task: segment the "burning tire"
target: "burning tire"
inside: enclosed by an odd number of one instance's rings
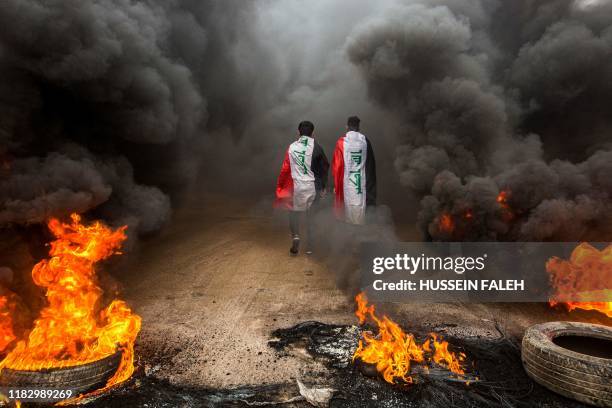
[[[533,326],[526,331],[522,341],[522,359],[525,370],[532,379],[551,390],[567,397],[586,403],[601,407],[612,407],[612,328],[600,325],[571,322],[551,322]]]
[[[119,367],[121,360],[122,352],[118,351],[117,353],[99,360],[90,363],[72,367],[45,370],[35,371],[26,371],[7,369],[3,369],[0,373],[0,387],[7,387],[25,389],[39,389],[46,388],[72,390],[74,396],[102,388],[106,385],[107,381],[113,376]]]

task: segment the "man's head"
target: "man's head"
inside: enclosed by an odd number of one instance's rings
[[[298,131],[300,136],[312,136],[314,131],[314,125],[312,122],[308,121],[302,121],[298,126]]]
[[[360,121],[359,117],[355,116],[352,116],[348,118],[347,123],[347,129],[350,131],[359,131],[360,129]]]

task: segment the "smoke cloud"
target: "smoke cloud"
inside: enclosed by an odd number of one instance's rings
[[[0,68],[4,79],[0,95],[0,155],[3,165],[3,176],[0,180],[2,199],[0,206],[0,223],[38,223],[53,215],[60,216],[73,211],[84,212],[97,208],[115,222],[124,222],[144,233],[157,229],[168,217],[170,210],[169,192],[190,177],[188,147],[198,149],[201,130],[206,118],[206,101],[190,67],[186,65],[169,50],[174,24],[182,23],[174,12],[175,4],[115,0],[88,2],[77,1],[23,2],[10,0],[0,5]]]
[[[608,138],[612,129],[607,101],[612,97],[612,8],[609,2],[566,1],[516,2],[474,1],[429,3],[409,1],[392,6],[382,17],[373,18],[355,28],[346,46],[349,59],[361,69],[372,99],[401,118],[405,127],[402,144],[395,152],[395,166],[402,184],[422,196],[418,223],[429,239],[512,240],[555,240],[608,239],[612,236],[609,182],[600,176],[610,171],[612,155]]]
[[[610,205],[611,127],[609,102],[612,96],[612,3],[601,0],[500,1],[496,0],[446,0],[322,1],[274,0],[253,2],[180,0],[6,1],[0,5],[0,130],[0,225],[39,223],[50,216],[85,211],[147,234],[162,227],[187,186],[256,196],[271,195],[284,150],[294,137],[298,121],[314,120],[316,137],[328,153],[344,130],[345,117],[358,113],[377,154],[381,202],[389,204],[395,219],[418,212],[417,222],[427,239],[540,240],[610,239],[612,228]]]

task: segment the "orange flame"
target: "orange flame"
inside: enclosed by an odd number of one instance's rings
[[[364,292],[362,292],[356,295],[357,308],[355,314],[359,320],[359,324],[362,325],[366,322],[367,316],[373,314],[375,310],[374,309],[374,305],[367,305],[367,300]]]
[[[446,232],[444,233],[451,234],[454,230],[454,223],[453,219],[451,215],[447,213],[443,213],[439,218],[438,227],[441,232]]]
[[[368,364],[373,364],[386,381],[393,384],[399,381],[410,384],[414,381],[410,375],[412,363],[426,363],[432,360],[455,374],[462,375],[466,374],[461,364],[465,361],[465,355],[461,353],[456,354],[448,350],[449,343],[440,339],[437,335],[432,333],[428,339],[420,346],[412,334],[405,333],[400,326],[384,315],[381,320],[376,316],[374,305],[368,305],[364,292],[356,295],[357,309],[355,313],[362,325],[368,315],[377,326],[378,335],[365,331],[353,356],[353,361],[358,358]]]
[[[612,302],[566,302],[562,303],[570,312],[576,309],[589,310],[593,310],[604,314],[612,318]],[[551,306],[555,306],[557,304],[554,300],[550,302]]]
[[[556,292],[556,296],[549,302],[551,306],[562,303],[571,311],[575,309],[596,310],[612,318],[612,302],[583,302],[577,301],[571,302],[559,302],[556,298],[587,298],[595,295],[602,296],[608,299],[612,298],[612,289],[610,285],[612,281],[612,244],[600,251],[587,243],[582,243],[573,250],[569,260],[565,260],[555,257],[551,258],[546,264],[546,270],[550,274],[551,282]]]
[[[498,194],[497,199],[497,201],[500,205],[501,206],[505,208],[509,208],[508,201],[509,195],[510,197],[510,192],[507,190],[503,190]]]
[[[507,222],[511,221],[514,217],[514,213],[512,209],[509,204],[509,199],[511,195],[511,190],[502,190],[498,195],[496,199],[497,203],[499,204],[503,211],[503,219]]]
[[[0,296],[0,353],[2,353],[15,339],[15,335],[13,329],[12,315],[14,312],[14,306],[7,296]]]
[[[113,230],[99,222],[86,226],[81,223],[80,215],[72,214],[70,223],[64,223],[52,218],[47,225],[57,239],[51,243],[50,258],[41,261],[32,269],[32,278],[37,285],[46,289],[47,306],[42,310],[26,340],[20,340],[0,364],[0,369],[7,368],[32,371],[81,365],[95,361],[113,354],[121,348],[123,354],[119,369],[107,383],[107,388],[128,379],[134,371],[134,343],[141,326],[141,318],[132,312],[126,303],[120,300],[114,300],[105,308],[100,311],[99,303],[103,291],[97,284],[95,264],[118,252],[126,236],[126,226]]]

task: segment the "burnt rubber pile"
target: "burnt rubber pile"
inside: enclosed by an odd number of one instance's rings
[[[584,405],[556,395],[532,381],[523,370],[520,355],[520,340],[508,338],[500,329],[496,338],[462,337],[447,337],[459,349],[470,357],[470,377],[479,379],[467,384],[435,370],[414,374],[415,383],[411,385],[394,385],[386,383],[379,377],[352,363],[352,357],[360,337],[361,329],[355,326],[329,325],[317,322],[305,322],[294,327],[275,331],[272,335],[277,338],[269,343],[282,355],[304,352],[327,368],[327,375],[318,372],[304,373],[304,382],[334,388],[338,391],[330,402],[330,407],[450,407],[484,407],[495,406],[530,407],[536,406],[559,407],[584,407]],[[421,333],[422,338],[426,337],[428,333]]]

